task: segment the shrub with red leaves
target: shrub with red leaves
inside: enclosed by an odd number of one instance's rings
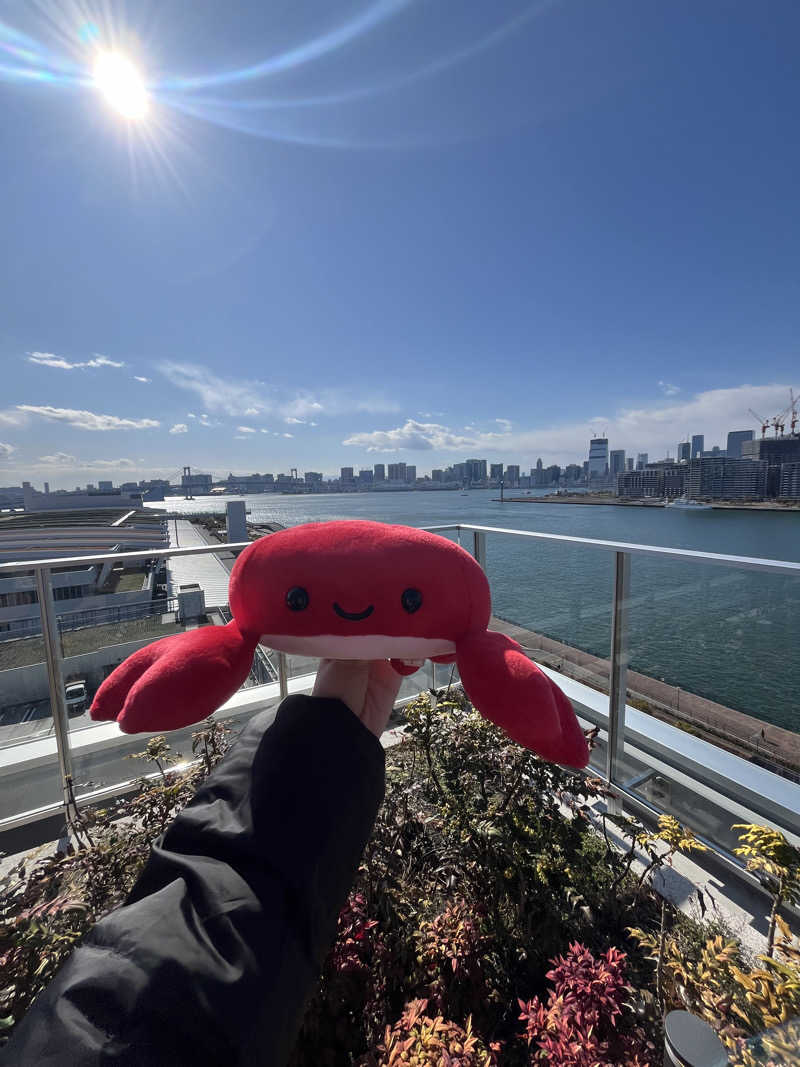
[[[524,1034],[531,1052],[531,1062],[544,1061],[564,1067],[616,1067],[623,1063],[631,1067],[646,1067],[655,1049],[640,1029],[619,1033],[616,1022],[622,1013],[631,990],[625,981],[625,954],[613,947],[596,959],[588,949],[576,942],[570,945],[568,953],[553,960],[554,968],[545,975],[554,984],[544,1005],[537,996],[527,1002],[519,1000],[521,1011],[519,1018],[527,1025]]]

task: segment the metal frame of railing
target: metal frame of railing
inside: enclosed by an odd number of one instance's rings
[[[426,527],[430,532],[472,535],[472,554],[482,567],[486,568],[488,535],[511,536],[613,553],[614,559],[614,579],[611,625],[611,659],[607,717],[603,715],[608,741],[605,776],[610,785],[634,808],[657,810],[632,789],[619,773],[626,736],[626,681],[629,653],[628,608],[630,593],[631,557],[638,555],[676,561],[718,565],[800,578],[800,563],[634,544],[470,524],[449,524]],[[131,561],[243,550],[250,542],[178,548],[165,548],[0,564],[0,577],[21,571],[34,572],[42,610],[44,646],[59,767],[62,780],[65,810],[69,810],[72,794],[72,773],[68,722],[64,696],[63,665],[51,583],[51,571],[53,567],[127,560]],[[696,774],[699,783],[723,796],[733,796],[754,803],[758,800],[757,791],[740,782],[726,784],[718,772],[695,763],[684,763],[678,770],[682,773]],[[277,658],[279,695],[282,699],[289,691],[287,657],[280,652]],[[667,764],[670,757],[659,744],[647,745],[646,739],[639,747]],[[781,810],[780,805],[765,800],[761,808],[753,808],[774,819]],[[600,714],[590,711],[589,718],[593,715],[600,725]]]

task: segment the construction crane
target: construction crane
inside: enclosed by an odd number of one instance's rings
[[[791,436],[796,436],[796,429],[798,422],[800,419],[798,415],[798,405],[800,402],[800,397],[795,396],[792,389],[790,387],[790,404],[789,411],[791,412],[790,429]]]
[[[772,425],[775,430],[775,434],[776,438],[784,434],[785,428],[785,417],[791,411],[791,406],[789,406],[772,419]]]
[[[756,419],[761,425],[761,437],[765,438],[771,423],[769,419],[766,419],[759,415],[751,409],[748,409],[748,413]]]

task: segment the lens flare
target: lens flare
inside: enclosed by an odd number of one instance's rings
[[[97,88],[103,93],[110,105],[124,117],[131,120],[141,119],[147,114],[149,103],[148,96],[143,80],[131,62],[122,55],[113,53],[100,53],[94,68],[94,81]]]

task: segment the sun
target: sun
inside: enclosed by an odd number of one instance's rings
[[[149,106],[149,100],[145,85],[139,73],[130,61],[122,55],[112,52],[104,52],[99,55],[94,68],[94,83],[114,109],[127,119],[136,120],[143,118],[147,113]]]

